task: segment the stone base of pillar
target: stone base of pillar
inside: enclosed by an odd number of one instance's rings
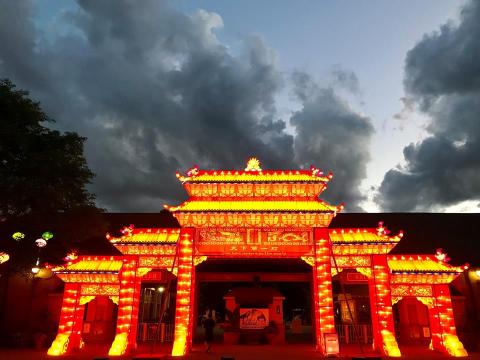
[[[463,345],[459,339],[457,335],[452,335],[448,334],[442,336],[442,340],[439,344],[434,344],[431,340],[429,347],[432,351],[433,350],[439,351],[454,357],[464,357],[469,356]]]
[[[126,354],[128,346],[128,334],[126,333],[119,333],[121,334],[116,334],[114,341],[113,341],[108,353],[109,356],[118,356]]]
[[[382,353],[387,356],[390,357],[398,357],[402,356],[400,351],[394,334],[387,330],[382,330],[381,332],[383,345],[382,348]]]
[[[84,343],[80,335],[69,334],[65,333],[59,333],[54,340],[51,345],[47,352],[48,355],[53,356],[58,356],[67,354],[73,351],[81,349],[84,347]]]

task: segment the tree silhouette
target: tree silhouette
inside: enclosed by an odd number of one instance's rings
[[[13,83],[6,79],[0,81],[0,237],[0,249],[11,254],[10,268],[24,269],[30,267],[38,251],[33,242],[46,230],[54,232],[54,237],[43,251],[44,260],[56,262],[70,249],[81,245],[82,241],[104,232],[105,227],[100,210],[95,207],[94,196],[87,191],[86,187],[94,176],[88,167],[83,152],[83,146],[86,139],[73,132],[60,133],[45,126],[55,121],[44,113],[39,103],[30,99],[27,91],[17,89]],[[12,239],[12,235],[16,230],[26,234],[25,238],[19,242]]]

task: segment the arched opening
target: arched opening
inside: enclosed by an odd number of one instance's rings
[[[217,323],[214,329],[214,342],[222,343],[226,345],[304,343],[312,344],[314,339],[312,325],[312,267],[299,259],[260,259],[209,259],[197,266],[195,278],[196,284],[196,328],[194,341],[198,343],[203,342],[204,336],[202,322],[209,312],[213,314]],[[242,320],[249,312],[258,314],[258,310],[262,312],[261,319],[268,319],[263,323],[246,325]]]
[[[368,284],[368,278],[354,269],[345,269],[332,277],[332,288],[334,304],[334,313],[335,327],[339,338],[340,346],[347,347],[356,344],[363,344],[361,345],[371,344],[373,340],[369,291]]]
[[[97,296],[85,305],[84,318],[82,332],[82,338],[87,348],[96,347],[108,347],[114,339],[118,309],[118,305],[113,302],[108,296]]]
[[[162,350],[168,352],[173,340],[176,297],[176,276],[167,270],[155,270],[148,273],[143,277],[140,293],[140,297],[138,319],[137,343],[142,352],[153,353]]]
[[[428,307],[421,302],[415,297],[404,297],[395,304],[393,306],[393,313],[395,326],[395,330],[397,341],[402,352],[402,354],[405,349],[408,353],[408,347],[421,347],[428,348],[431,338],[431,334],[429,322],[429,316]]]

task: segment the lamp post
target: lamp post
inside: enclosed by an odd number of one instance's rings
[[[40,266],[40,258],[37,258],[37,260],[35,264],[32,268],[31,271],[34,275],[34,276],[39,273],[40,269],[39,264]]]
[[[37,247],[37,257],[36,261],[34,265],[31,269],[32,274],[34,274],[34,276],[39,273],[41,269],[40,264],[41,266],[41,262],[40,258],[42,249],[43,248],[47,245],[48,240],[49,240],[53,237],[53,233],[49,231],[46,231],[42,233],[41,237],[35,240],[35,244]],[[18,242],[22,241],[25,237],[25,234],[21,232],[15,232],[12,236],[13,240],[17,241]]]
[[[52,238],[53,238],[53,233],[49,231],[45,231],[40,238],[36,239],[35,241],[35,245],[36,245],[38,249],[37,254],[37,259],[35,264],[33,268],[32,266],[31,272],[36,276],[40,271],[40,258],[42,249],[47,246],[47,242]]]

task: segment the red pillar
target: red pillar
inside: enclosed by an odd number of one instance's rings
[[[448,284],[438,284],[433,285],[434,305],[429,308],[429,313],[431,336],[431,348],[448,354],[452,356],[466,356],[468,355],[456,333],[450,293]]]
[[[316,349],[325,355],[324,335],[330,333],[335,333],[333,306],[332,284],[331,267],[331,245],[328,233],[325,228],[316,228],[314,231],[314,239],[315,261],[313,268],[314,309],[315,319],[315,327]]]
[[[133,256],[126,256],[123,261],[123,265],[119,275],[120,288],[119,295],[117,322],[115,339],[113,341],[108,354],[111,356],[118,356],[127,353],[127,351],[136,349],[136,339],[138,323],[138,318],[141,282],[141,278],[136,273],[138,262],[137,258]]]
[[[65,286],[58,330],[57,335],[47,353],[52,356],[57,356],[65,354],[75,349],[83,348],[83,342],[81,338],[82,327],[83,325],[84,305],[80,305],[80,289],[81,285],[77,283],[66,283]]]
[[[174,342],[172,352],[172,356],[183,356],[190,350],[191,346],[193,329],[192,330],[193,323],[192,318],[193,314],[194,290],[195,286],[194,279],[194,274],[195,270],[193,262],[193,243],[194,229],[190,228],[183,228],[180,233],[180,237],[177,244],[178,250],[178,264],[177,287]]]
[[[433,349],[438,350],[443,352],[445,350],[442,343],[442,339],[441,335],[442,331],[440,326],[438,308],[434,299],[432,307],[428,307],[429,322],[431,337],[430,347],[433,351]]]
[[[191,347],[193,340],[195,330],[196,322],[194,319],[196,303],[197,303],[197,299],[196,295],[197,295],[196,289],[197,289],[195,281],[195,268],[194,264],[193,264],[191,272],[191,280],[190,303],[190,313],[188,338],[188,340],[189,338],[187,351],[189,351]],[[193,261],[193,256],[192,257],[192,263]],[[192,250],[192,255],[193,255],[193,251]]]
[[[194,339],[195,333],[198,326],[198,316],[199,318],[198,309],[199,311],[198,306],[200,287],[200,283],[198,282],[194,279],[195,289],[194,296],[193,309],[192,314],[193,312],[192,327],[192,340]]]
[[[369,279],[369,295],[370,299],[373,337],[373,346],[375,350],[379,351],[384,355],[392,357],[397,357],[401,356],[395,336],[390,286],[390,275],[386,255],[372,255],[372,275]]]

